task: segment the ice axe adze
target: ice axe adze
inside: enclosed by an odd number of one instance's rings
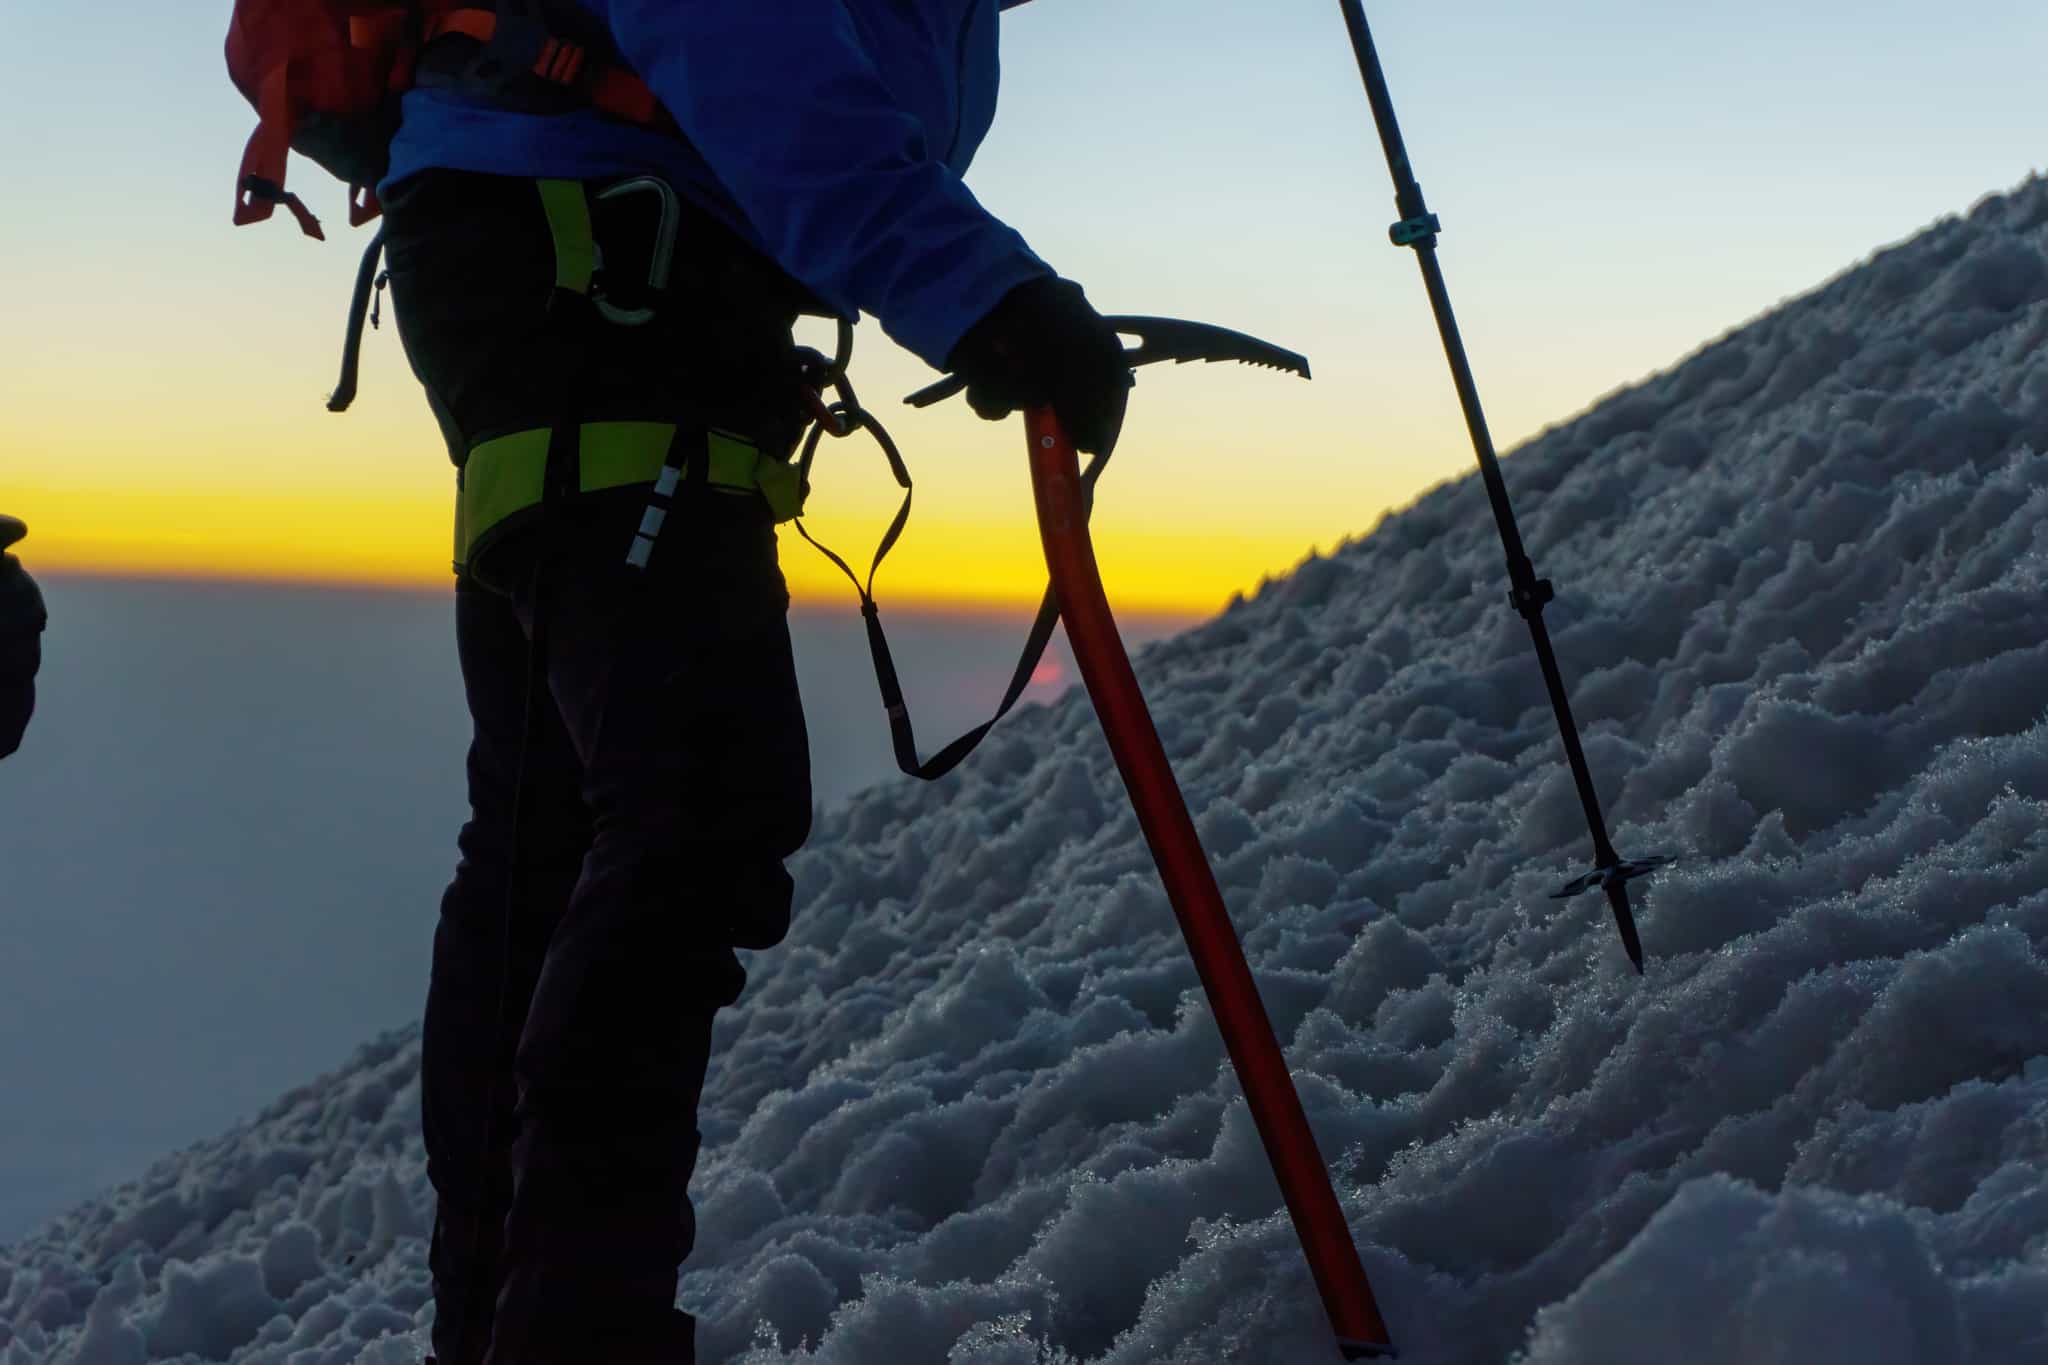
[[[1596,862],[1594,869],[1552,894],[1562,900],[1598,886],[1608,898],[1626,952],[1639,973],[1643,970],[1643,954],[1625,884],[1672,861],[1664,855],[1622,860],[1611,844],[1542,612],[1555,595],[1551,581],[1539,578],[1523,547],[1436,254],[1440,220],[1428,210],[1409,161],[1361,0],[1340,0],[1395,188],[1399,220],[1389,231],[1395,246],[1414,248],[1505,550],[1511,584],[1510,603],[1527,622],[1591,834]]]
[[[1223,899],[1129,662],[1105,596],[1087,527],[1091,489],[1106,456],[1097,456],[1084,476],[1071,441],[1050,406],[1026,411],[1029,458],[1045,554],[1073,653],[1154,857],[1281,1189],[1343,1356],[1349,1361],[1396,1354]],[[1108,319],[1120,333],[1140,338],[1142,345],[1126,354],[1133,366],[1157,360],[1239,361],[1309,375],[1303,357],[1236,332],[1176,320],[1125,316]],[[956,377],[912,396],[913,403],[931,403],[965,386]]]

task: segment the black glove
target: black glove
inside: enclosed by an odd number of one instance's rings
[[[0,759],[17,751],[34,707],[34,679],[40,664],[40,636],[47,618],[42,597],[34,582],[12,554],[0,553]],[[24,525],[12,517],[0,517],[0,552],[27,533]]]
[[[1046,275],[1016,287],[964,335],[948,358],[946,368],[968,380],[967,399],[977,415],[997,421],[1020,409],[1050,402],[1077,449],[1093,454],[1112,450],[1121,428],[1132,378],[1118,334],[1088,302],[1079,284]]]

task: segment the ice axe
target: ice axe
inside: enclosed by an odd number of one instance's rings
[[[1087,528],[1092,489],[1107,455],[1098,455],[1084,474],[1070,439],[1050,405],[1026,410],[1029,461],[1046,559],[1073,652],[1188,945],[1344,1357],[1349,1360],[1394,1356],[1395,1352],[1270,1021],[1110,612]],[[1107,319],[1122,334],[1140,339],[1125,355],[1133,366],[1160,361],[1234,361],[1310,375],[1304,357],[1247,335],[1204,324],[1162,318],[1122,316]],[[966,387],[955,376],[913,395],[909,402],[924,407]]]

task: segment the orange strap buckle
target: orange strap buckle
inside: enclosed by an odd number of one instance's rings
[[[540,55],[533,67],[533,73],[551,82],[563,85],[575,85],[586,66],[587,54],[582,46],[549,36],[543,43]]]

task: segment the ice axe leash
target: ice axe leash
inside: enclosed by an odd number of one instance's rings
[[[1597,887],[1605,892],[1626,952],[1639,974],[1643,971],[1643,953],[1625,884],[1674,860],[1660,855],[1623,860],[1612,846],[1542,610],[1556,595],[1551,581],[1539,578],[1521,540],[1436,253],[1441,222],[1428,208],[1410,163],[1361,0],[1340,0],[1396,193],[1399,220],[1388,231],[1394,245],[1415,251],[1506,554],[1512,606],[1527,622],[1593,842],[1595,868],[1551,894],[1560,900]]]
[[[879,447],[905,497],[871,559],[865,582],[841,556],[812,537],[799,517],[794,528],[840,570],[859,595],[874,668],[899,771],[921,781],[936,781],[954,770],[1012,709],[1029,686],[1061,615],[1057,592],[1049,585],[995,714],[927,758],[921,756],[911,715],[873,593],[875,575],[907,525],[914,489],[910,472],[899,448],[878,418],[861,405],[846,375],[854,347],[851,324],[841,320],[834,356],[807,350],[799,352],[802,396],[814,422],[796,460],[799,483],[806,491],[823,436],[846,438],[865,432]],[[1124,351],[1125,364],[1133,368],[1162,361],[1229,361],[1309,375],[1308,362],[1301,355],[1228,329],[1158,317],[1122,316],[1106,319],[1121,336],[1136,338],[1139,344]],[[906,398],[911,406],[928,407],[967,388],[966,379],[950,375]],[[1109,456],[1099,454],[1080,477],[1084,509]]]
[[[1106,456],[1098,456],[1084,475],[1071,441],[1050,406],[1026,411],[1029,460],[1042,539],[1055,597],[1074,655],[1175,911],[1345,1360],[1394,1357],[1393,1345],[1215,878],[1144,700],[1108,604],[1087,528],[1093,483]],[[1176,320],[1125,316],[1108,319],[1120,333],[1140,337],[1142,345],[1125,353],[1133,366],[1160,360],[1238,361],[1309,375],[1304,358],[1238,332]],[[965,387],[956,377],[922,391],[910,400],[923,406]]]

